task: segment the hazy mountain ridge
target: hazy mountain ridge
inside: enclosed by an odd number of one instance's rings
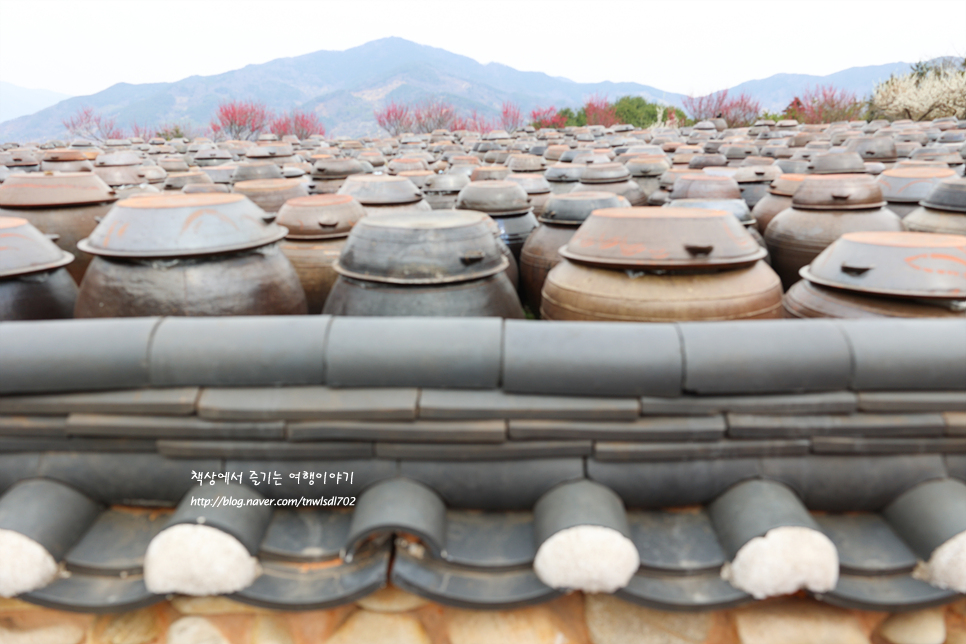
[[[189,120],[199,125],[207,125],[220,101],[227,99],[256,99],[277,112],[298,107],[316,112],[332,135],[360,136],[379,132],[372,111],[391,100],[410,101],[430,95],[447,100],[465,112],[475,110],[485,116],[496,117],[504,100],[515,101],[526,115],[535,107],[579,107],[590,95],[599,94],[612,99],[629,94],[680,107],[683,95],[640,84],[621,82],[580,83],[539,72],[521,71],[499,63],[481,64],[468,57],[398,38],[385,38],[343,51],[318,51],[300,56],[277,59],[210,76],[191,76],[172,83],[135,84],[119,83],[93,95],[69,98],[32,114],[0,123],[0,140],[37,140],[65,136],[62,121],[87,105],[116,118],[119,126],[127,129],[132,122],[155,125]],[[871,91],[874,81],[909,70],[907,62],[887,65],[853,68],[823,77],[784,73],[738,85],[729,91],[745,91],[760,100],[763,108],[778,112],[809,85],[832,83],[863,96]]]

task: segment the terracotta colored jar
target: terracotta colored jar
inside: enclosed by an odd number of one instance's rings
[[[429,212],[395,213],[362,219],[352,230],[335,268],[339,275],[322,310],[325,314],[363,316],[491,316],[509,318],[523,318],[523,311],[516,293],[505,272],[508,265],[487,223],[488,219],[484,213],[464,211],[441,210]]]
[[[851,174],[809,176],[792,197],[792,206],[778,214],[767,227],[765,235],[773,266],[778,273],[786,290],[799,279],[799,270],[808,264],[833,242],[845,233],[864,231],[901,231],[903,227],[899,217],[886,208],[881,189],[871,175]]]
[[[347,177],[365,173],[364,166],[359,161],[349,158],[326,158],[317,160],[313,167],[312,175],[313,183],[312,194],[332,194],[337,193],[344,183]]]
[[[93,166],[84,153],[79,150],[73,149],[52,149],[44,152],[41,160],[40,167],[40,171],[63,172],[89,172],[93,171]]]
[[[553,195],[548,201],[545,210],[538,218],[540,224],[529,236],[521,251],[520,268],[520,291],[523,302],[533,314],[538,315],[541,307],[541,294],[547,273],[561,261],[559,251],[571,238],[578,228],[594,210],[609,208],[628,208],[630,204],[624,197],[607,192],[574,192],[562,195]]]
[[[281,250],[293,265],[304,290],[309,314],[319,314],[338,275],[333,266],[340,254],[351,229],[365,214],[365,210],[353,197],[346,195],[314,195],[294,198],[286,202],[279,211],[276,222],[287,229],[288,233],[280,245]]]
[[[660,177],[665,171],[670,169],[671,165],[667,157],[663,155],[639,155],[628,159],[625,165],[633,179],[637,183],[645,197],[649,198],[660,186]]]
[[[72,317],[78,290],[75,283],[65,268],[75,258],[71,254],[61,250],[47,237],[25,219],[13,217],[0,217],[0,321],[17,320],[59,319]]]
[[[760,319],[781,317],[781,287],[779,277],[762,260],[766,252],[731,214],[722,211],[667,208],[633,208],[594,211],[559,254],[565,259],[548,273],[542,294],[542,318],[553,320],[657,321]]]
[[[175,194],[139,197],[118,202],[88,238],[79,242],[79,248],[96,256],[86,274],[75,306],[75,317],[128,317],[169,315],[267,315],[306,314],[305,296],[296,272],[277,244],[287,231],[274,223],[274,218],[241,194]]]
[[[57,236],[57,245],[75,256],[75,261],[68,265],[68,271],[75,282],[80,283],[93,256],[77,248],[78,242],[89,235],[96,227],[99,219],[107,214],[117,199],[117,193],[92,172],[80,173],[38,173],[10,175],[0,187],[0,216],[16,217],[25,219],[44,234]]]
[[[803,174],[782,174],[771,183],[767,193],[752,209],[752,215],[755,219],[759,232],[764,234],[770,221],[781,212],[790,207],[792,198],[795,192],[801,185],[807,175]]]
[[[966,320],[966,236],[910,232],[859,232],[845,234],[829,246],[808,266],[801,270],[802,280],[793,285],[784,296],[784,309],[789,317],[863,318],[868,317],[957,317]]]

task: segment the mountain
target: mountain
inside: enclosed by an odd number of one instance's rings
[[[820,85],[830,85],[853,93],[860,99],[869,96],[877,83],[886,80],[893,74],[899,75],[908,73],[912,67],[909,63],[900,62],[883,65],[855,67],[824,76],[819,76],[800,74],[776,74],[765,79],[748,81],[729,89],[729,93],[738,94],[743,92],[759,101],[763,110],[774,112],[782,112],[795,96],[799,96],[809,88],[815,88]]]
[[[319,51],[297,57],[279,59],[212,76],[192,76],[176,82],[134,85],[122,82],[96,94],[68,99],[31,115],[0,123],[0,140],[30,140],[64,136],[62,120],[88,105],[107,115],[116,116],[118,125],[124,127],[135,121],[141,124],[158,124],[190,121],[196,124],[208,124],[218,103],[225,99],[255,99],[280,112],[296,106],[317,112],[331,135],[356,136],[380,131],[371,112],[390,100],[404,101],[432,94],[465,110],[477,110],[481,115],[496,116],[504,99],[517,103],[525,115],[535,107],[581,106],[586,98],[596,93],[613,97],[630,94],[679,106],[682,96],[637,83],[579,83],[538,72],[524,72],[496,63],[483,65],[470,58],[398,38],[384,38],[344,51]]]
[[[70,97],[69,95],[43,89],[31,89],[0,81],[0,123],[18,117],[32,114]]]
[[[636,83],[579,83],[538,72],[523,72],[498,63],[481,64],[470,58],[395,37],[376,40],[345,51],[324,51],[252,65],[213,76],[192,76],[173,83],[133,84],[119,83],[94,95],[68,98],[37,112],[0,123],[0,141],[41,140],[66,136],[61,122],[83,107],[91,106],[105,115],[116,117],[118,126],[188,123],[207,126],[218,104],[225,99],[254,99],[279,112],[296,107],[316,112],[332,136],[356,136],[379,133],[372,111],[392,100],[406,102],[430,96],[446,100],[465,112],[475,110],[486,117],[496,117],[504,100],[515,102],[526,116],[534,107],[579,107],[593,94],[613,99],[625,95],[635,95],[664,104],[680,106],[684,96]],[[876,81],[910,70],[907,62],[853,68],[825,76],[778,74],[762,80],[748,81],[728,90],[736,93],[744,91],[760,100],[764,109],[780,111],[809,85],[832,84],[854,92],[860,97],[870,94]]]

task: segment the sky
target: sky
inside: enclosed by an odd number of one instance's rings
[[[0,80],[24,87],[81,95],[96,93],[116,83],[173,82],[192,75],[207,75],[316,51],[348,49],[382,37],[396,36],[470,57],[482,63],[497,62],[525,71],[538,71],[580,82],[636,82],[674,93],[700,95],[778,73],[827,74],[852,67],[924,60],[946,55],[966,56],[966,0],[796,0],[711,0],[145,0],[0,0]]]

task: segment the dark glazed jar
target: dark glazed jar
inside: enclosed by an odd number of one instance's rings
[[[23,218],[0,217],[0,312],[0,321],[21,320],[57,319],[72,318],[78,290],[76,285],[65,268],[73,260],[73,256],[57,247],[51,240]]]
[[[289,232],[280,244],[281,250],[293,265],[305,293],[309,314],[319,314],[338,275],[333,266],[340,254],[351,229],[366,214],[364,209],[352,196],[324,194],[295,198],[285,203],[279,211],[276,223],[286,228]]]
[[[920,207],[910,213],[903,221],[906,228],[912,231],[953,234],[966,234],[966,179],[953,178],[944,180],[934,187],[926,198],[920,202]]]
[[[457,209],[484,212],[495,220],[501,231],[500,238],[510,250],[518,263],[521,250],[528,236],[537,225],[537,221],[530,208],[530,199],[524,189],[518,184],[508,181],[482,181],[472,182],[460,191],[457,202]]]
[[[864,231],[901,231],[903,227],[899,217],[886,208],[881,189],[872,176],[859,174],[842,174],[838,175],[817,175],[806,178],[792,199],[792,206],[778,214],[767,227],[765,235],[773,266],[778,273],[786,290],[799,279],[799,270],[810,263],[827,247],[845,233]]]
[[[166,315],[211,316],[222,315],[269,315],[306,314],[305,295],[294,268],[276,244],[287,234],[285,229],[273,223],[275,218],[240,194],[179,194],[159,196],[143,196],[118,202],[88,238],[79,242],[79,248],[96,256],[81,285],[74,317],[132,317]]]
[[[117,198],[116,193],[102,180],[93,173],[38,173],[10,175],[0,187],[0,216],[18,217],[25,219],[44,234],[57,236],[57,245],[75,256],[75,261],[68,265],[68,272],[76,283],[80,284],[92,256],[77,248],[78,242],[89,235],[96,227],[99,219],[106,215]]]
[[[666,207],[596,210],[582,225],[560,253],[564,259],[548,274],[542,294],[541,318],[552,320],[584,320],[662,322],[697,320],[771,319],[781,317],[781,287],[779,278],[762,259],[767,253],[732,214],[722,211],[685,209]]]
[[[524,303],[532,313],[539,316],[542,289],[547,275],[561,260],[559,249],[569,241],[578,228],[594,210],[608,208],[627,208],[631,205],[624,197],[607,192],[573,192],[568,194],[551,196],[543,213],[538,219],[541,223],[529,236],[521,251],[520,270],[520,292]]]
[[[858,232],[845,234],[827,248],[808,266],[801,270],[802,279],[785,294],[784,307],[788,316],[801,318],[814,317],[849,318],[880,317],[957,317],[966,320],[966,271],[961,270],[966,263],[966,236],[910,232]]]
[[[508,263],[488,225],[486,214],[477,212],[440,210],[429,212],[397,213],[362,219],[352,230],[335,268],[339,275],[322,310],[324,314],[358,316],[438,316],[523,318],[523,311],[516,293],[506,274]]]

